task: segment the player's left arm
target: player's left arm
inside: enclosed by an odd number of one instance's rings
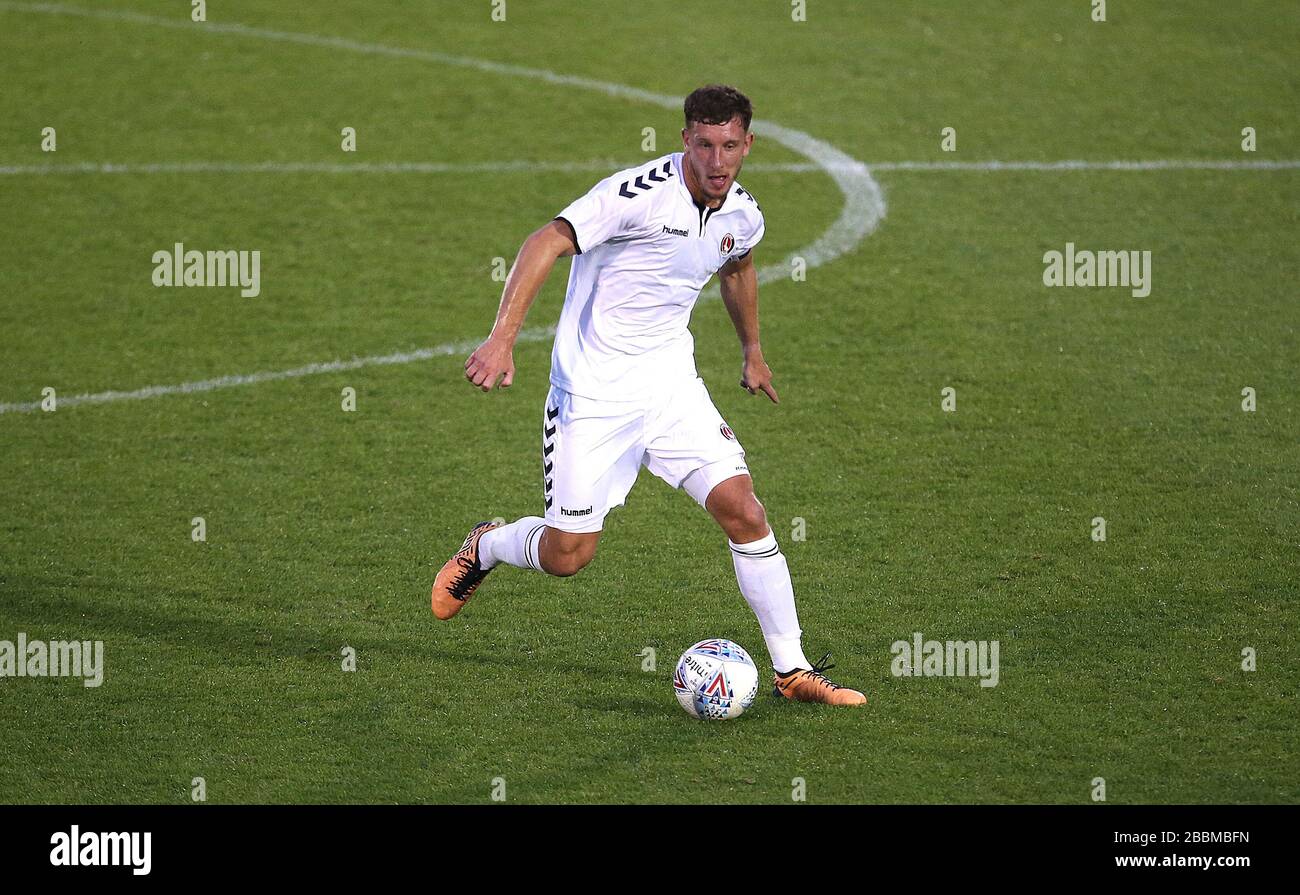
[[[758,282],[751,251],[724,264],[718,271],[720,291],[741,343],[744,360],[740,385],[752,394],[762,391],[776,404],[780,401],[771,383],[772,373],[764,359],[759,337],[758,304]]]

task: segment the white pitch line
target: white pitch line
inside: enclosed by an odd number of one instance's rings
[[[886,210],[883,196],[868,168],[885,171],[1145,170],[1180,169],[1252,170],[1297,167],[1293,161],[1184,161],[1168,160],[1121,162],[1060,161],[1056,162],[887,162],[869,166],[804,133],[756,119],[754,129],[812,159],[812,163],[752,163],[746,168],[796,173],[820,171],[830,175],[845,195],[845,206],[839,217],[817,241],[780,262],[759,269],[760,283],[786,276],[791,258],[801,256],[809,266],[823,265],[853,248],[878,225]],[[116,10],[93,10],[47,3],[17,3],[0,0],[0,9],[127,22],[331,48],[473,68],[490,73],[531,78],[669,108],[678,109],[681,99],[621,85],[524,67],[423,50],[394,47],[325,36],[278,31],[226,23],[194,23]],[[516,161],[469,164],[425,162],[353,163],[238,163],[204,162],[143,164],[85,163],[55,166],[3,166],[0,174],[129,173],[351,173],[374,172],[448,173],[555,170],[562,171],[619,170],[616,162],[599,169],[594,162],[561,163]],[[143,399],[301,377],[377,365],[406,363],[472,350],[477,340],[466,340],[415,351],[310,364],[286,370],[233,375],[195,382],[75,395],[58,400],[65,406]],[[553,327],[524,329],[519,338],[525,342],[551,338]],[[0,413],[35,411],[40,402],[0,403]],[[717,286],[702,293],[701,300],[718,297]]]
[[[208,161],[145,163],[100,163],[88,162],[69,164],[25,165],[0,165],[0,175],[38,175],[42,176],[92,174],[138,175],[173,174],[256,174],[260,173],[283,174],[306,173],[315,174],[392,173],[441,174],[573,172],[612,171],[634,166],[637,162],[625,163],[614,161],[554,162],[544,161],[514,160],[510,161],[467,163],[441,162],[364,162],[342,163],[294,162],[214,162]]]
[[[581,173],[602,172],[606,174],[633,167],[657,157],[657,153],[632,160],[595,159],[584,161],[507,160],[488,162],[426,162],[404,161],[374,162],[231,162],[207,161],[135,163],[131,162],[86,162],[32,165],[0,165],[0,175],[31,175],[44,176],[98,174],[124,175],[197,174],[293,174],[297,173],[324,174],[406,174],[547,173]],[[833,165],[801,162],[759,162],[745,163],[743,172],[786,173],[826,173]],[[847,172],[855,172],[861,165],[856,161],[840,167]]]
[[[1125,160],[1103,161],[1071,160],[1049,161],[1002,161],[991,160],[966,162],[952,161],[910,161],[884,162],[867,165],[873,171],[899,172],[914,171],[936,172],[949,171],[999,172],[1034,171],[1148,171],[1171,170],[1209,170],[1232,171],[1280,170],[1300,168],[1300,160]]]
[[[461,66],[495,74],[535,79],[562,86],[590,90],[619,98],[656,105],[676,111],[681,108],[681,98],[607,82],[425,50],[408,49],[323,36],[269,30],[236,24],[198,23],[112,10],[93,10],[55,4],[16,3],[0,0],[0,9],[148,24],[203,33],[255,38]],[[845,204],[836,220],[817,240],[779,262],[758,268],[759,283],[787,277],[793,258],[801,257],[809,268],[824,264],[851,250],[878,226],[887,210],[881,189],[862,163],[825,142],[802,132],[757,119],[751,122],[752,129],[810,159],[821,170],[826,171],[844,194]],[[230,376],[200,382],[150,387],[133,391],[110,391],[73,396],[59,403],[98,403],[214,389],[374,365],[411,362],[460,350],[471,350],[478,343],[456,342],[418,351],[308,365],[284,371]],[[29,412],[39,407],[39,402],[0,404],[0,414],[16,410]],[[544,339],[553,333],[552,328],[528,329],[528,340]],[[701,293],[700,302],[719,296],[717,285]]]
[[[1300,167],[1300,163],[1291,160],[1225,161],[1169,160],[1095,162],[1083,161],[1010,162],[986,161],[884,162],[869,166],[804,133],[756,119],[754,129],[812,159],[812,164],[750,164],[750,170],[823,171],[830,175],[845,195],[845,207],[830,228],[813,244],[759,270],[760,283],[786,276],[791,258],[801,255],[809,267],[823,264],[852,249],[879,224],[887,209],[880,188],[868,171],[914,171],[1241,170],[1273,170]],[[46,3],[18,3],[0,0],[0,9],[118,21],[308,45],[383,56],[415,59],[601,92],[611,96],[677,109],[681,99],[626,86],[537,69],[430,51],[359,42],[343,38],[271,30],[229,23],[195,23],[117,10],[96,10]],[[5,166],[0,174],[264,172],[273,173],[336,173],[383,172],[454,173],[462,171],[547,170],[592,170],[589,163],[506,162],[481,164],[475,168],[451,163],[356,163],[348,165],[319,165],[312,163],[229,163],[195,162],[132,165],[107,163],[64,166]],[[311,364],[287,370],[226,376],[202,381],[72,396],[59,401],[65,405],[142,399],[300,377],[376,365],[408,363],[473,349],[474,339],[408,352]],[[554,328],[531,328],[520,333],[520,340],[537,341],[551,337]],[[0,413],[37,410],[41,402],[0,404]],[[718,297],[717,287],[701,294],[701,300]]]
[[[30,175],[47,176],[89,174],[141,175],[209,173],[224,174],[296,174],[377,174],[398,173],[427,174],[526,173],[552,172],[565,173],[610,172],[636,166],[637,161],[595,160],[572,162],[509,160],[493,162],[363,162],[341,163],[319,162],[227,162],[97,163],[91,162],[33,165],[0,165],[0,176]],[[1274,171],[1300,168],[1300,160],[1225,160],[991,161],[906,161],[859,163],[871,172],[1003,172],[1211,170],[1222,171]],[[826,173],[835,166],[801,162],[786,163],[757,161],[744,164],[745,173]],[[859,168],[858,162],[840,168],[851,173]]]
[[[357,369],[370,366],[403,364],[426,360],[436,357],[470,352],[481,343],[479,339],[445,343],[438,346],[412,351],[310,364],[286,370],[223,376],[206,380],[167,385],[150,386],[128,391],[113,390],[57,398],[56,408],[130,400],[141,400],[168,395],[186,394]],[[520,333],[516,343],[541,341],[554,337],[554,326],[524,329]],[[0,403],[0,414],[15,412],[32,412],[40,409],[41,401],[11,403]]]
[[[498,75],[539,80],[550,84],[602,93],[612,97],[654,105],[680,112],[682,99],[629,86],[551,71],[428,50],[390,46],[336,37],[284,31],[220,22],[195,23],[184,17],[166,18],[119,10],[90,9],[54,3],[26,3],[0,0],[0,9],[135,23],[182,30],[195,34],[251,38],[367,54],[417,60],[472,69]],[[809,267],[820,265],[851,250],[877,226],[887,210],[880,187],[861,162],[811,135],[756,118],[750,124],[754,131],[801,154],[830,175],[845,196],[845,206],[832,226],[814,243],[759,271],[760,282],[787,274],[792,258],[801,256]]]

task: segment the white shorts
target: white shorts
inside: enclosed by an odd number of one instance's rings
[[[646,404],[609,402],[576,396],[552,384],[546,403],[543,424],[543,478],[546,525],[568,532],[582,533],[600,531],[609,510],[624,503],[643,465],[674,488],[684,487],[701,505],[715,484],[748,471],[742,447],[717,410],[702,379],[698,377],[678,381]]]

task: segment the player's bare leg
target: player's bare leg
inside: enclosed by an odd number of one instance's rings
[[[752,479],[747,473],[724,480],[710,491],[704,505],[727,535],[739,586],[745,599],[757,616],[774,665],[775,692],[789,699],[838,705],[857,705],[867,702],[863,693],[833,683],[825,677],[828,655],[815,665],[807,661],[802,651],[801,638],[788,566],[767,520],[765,509],[754,493]]]
[[[543,570],[554,576],[572,576],[589,564],[594,557],[601,532],[579,533],[570,533],[548,526],[540,537],[539,554]]]
[[[444,565],[436,577],[431,596],[433,612],[439,619],[446,620],[457,614],[492,568],[501,563],[563,577],[573,575],[589,564],[595,554],[601,532],[571,533],[548,527],[541,517],[525,517],[515,522],[499,526],[489,522],[479,523],[471,530],[460,550]]]

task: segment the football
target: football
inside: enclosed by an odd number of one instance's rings
[[[740,716],[754,701],[758,690],[758,670],[747,652],[736,643],[723,639],[709,639],[693,644],[679,659],[674,672],[674,688],[679,703],[693,717],[709,720],[721,720]]]

